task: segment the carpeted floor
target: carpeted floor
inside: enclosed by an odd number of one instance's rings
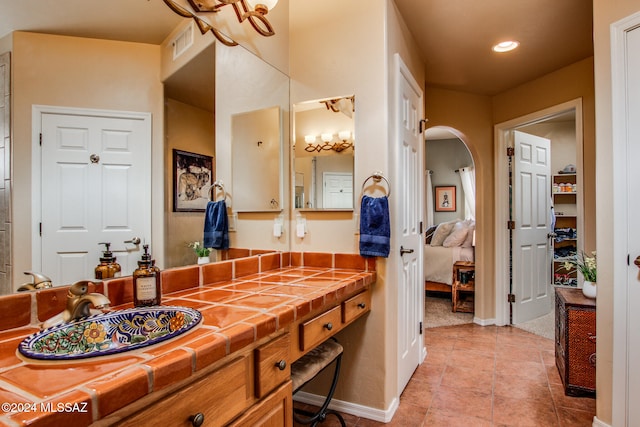
[[[451,311],[451,302],[450,297],[443,298],[427,296],[425,300],[425,315],[424,322],[425,328],[431,328],[464,324],[473,322],[473,313],[455,313]],[[550,313],[537,319],[519,324],[514,326],[518,328],[549,339],[554,339],[555,329],[555,312],[551,311]]]
[[[539,318],[526,322],[515,325],[514,326],[518,328],[535,334],[553,340],[555,336],[555,311],[551,311],[550,313]]]
[[[451,309],[451,301],[450,297],[442,298],[427,296],[425,302],[425,317],[424,322],[425,328],[431,328],[445,326],[458,325],[473,322],[473,313],[454,313]]]

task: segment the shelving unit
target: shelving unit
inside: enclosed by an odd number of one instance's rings
[[[570,273],[564,270],[563,265],[564,261],[574,259],[577,252],[578,244],[578,233],[577,198],[578,190],[576,186],[576,173],[571,174],[561,174],[553,175],[552,182],[552,190],[556,222],[554,230],[556,237],[554,241],[554,255],[552,271],[552,283],[557,286],[564,286],[577,287],[578,283],[577,272]]]

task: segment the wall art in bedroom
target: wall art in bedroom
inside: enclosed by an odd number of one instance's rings
[[[435,212],[456,212],[456,186],[435,186]]]

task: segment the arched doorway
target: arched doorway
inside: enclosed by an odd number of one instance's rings
[[[425,241],[424,262],[425,284],[425,327],[427,328],[473,322],[473,291],[455,294],[465,298],[454,311],[452,304],[456,299],[452,293],[453,282],[457,279],[454,274],[456,263],[461,262],[467,263],[467,270],[473,272],[475,236],[475,170],[473,156],[464,140],[464,135],[452,128],[437,126],[425,130]],[[466,283],[470,278],[465,275],[463,279]]]

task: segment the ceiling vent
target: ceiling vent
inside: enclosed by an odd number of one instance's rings
[[[192,21],[184,30],[179,33],[173,42],[173,59],[174,61],[185,52],[193,45],[194,39],[194,24]]]

